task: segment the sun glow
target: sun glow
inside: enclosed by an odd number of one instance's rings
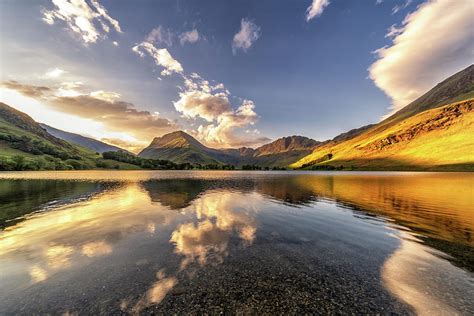
[[[16,91],[10,89],[0,88],[0,101],[20,111],[27,113],[37,122],[43,123],[62,130],[98,139],[115,139],[132,144],[135,144],[139,142],[135,137],[127,133],[107,130],[103,123],[97,121],[59,112],[51,109],[44,105],[40,102],[32,98],[27,97]]]

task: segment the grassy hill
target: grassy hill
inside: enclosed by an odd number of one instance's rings
[[[474,98],[422,112],[387,128],[363,133],[351,139],[338,143],[329,143],[318,148],[311,154],[290,166],[294,168],[322,169],[341,166],[352,169],[383,170],[474,170],[474,143],[473,139],[474,131]]]
[[[136,165],[110,160],[104,159],[95,152],[83,147],[75,145],[51,135],[29,116],[3,103],[0,103],[0,170],[61,170],[106,168],[121,169],[138,169]]]
[[[309,155],[290,165],[293,168],[316,169],[330,169],[337,168],[352,169],[383,170],[474,170],[474,142],[472,136],[474,132],[473,104],[474,90],[474,64],[440,83],[419,98],[391,116],[377,124],[365,126],[340,135],[332,140],[322,143]]]

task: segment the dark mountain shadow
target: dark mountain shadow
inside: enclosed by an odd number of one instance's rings
[[[63,205],[86,199],[105,190],[118,185],[118,184],[85,181],[49,180],[5,180],[0,180],[0,228],[4,228],[10,226],[23,220],[25,215],[41,210],[48,210]]]

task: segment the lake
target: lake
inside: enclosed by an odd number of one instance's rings
[[[474,173],[295,172],[77,171],[73,172],[0,172],[0,314],[184,313],[331,313],[474,314]]]

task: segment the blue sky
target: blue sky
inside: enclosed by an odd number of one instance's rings
[[[272,1],[175,1],[46,0],[42,1],[5,1],[1,3],[0,33],[2,44],[0,51],[1,79],[4,84],[0,94],[2,101],[27,112],[36,119],[60,128],[85,134],[131,148],[146,145],[152,138],[175,129],[184,129],[207,144],[220,147],[249,145],[254,146],[272,139],[295,134],[325,140],[347,130],[378,121],[385,115],[409,102],[446,77],[472,63],[472,32],[460,31],[473,26],[465,14],[468,1],[367,0],[363,1],[325,0]],[[85,7],[96,16],[86,16],[97,38],[85,39],[82,35],[91,35],[89,28],[75,21]],[[164,51],[179,67],[169,74],[160,74],[172,64],[157,64],[155,55]],[[48,95],[33,95],[24,89],[42,85],[51,89]],[[434,37],[427,26],[436,29],[442,18],[441,32]],[[413,66],[418,51],[427,57]],[[95,4],[106,10],[106,14],[97,17],[100,13]],[[440,38],[453,38],[447,43],[440,43]],[[224,89],[210,89],[220,83],[224,85]],[[127,116],[133,110],[129,121],[117,116]],[[311,17],[311,4],[318,13]],[[69,6],[79,9],[70,15]],[[107,24],[108,33],[100,24]],[[428,42],[417,42],[418,37]],[[186,31],[190,37],[184,41]]]

